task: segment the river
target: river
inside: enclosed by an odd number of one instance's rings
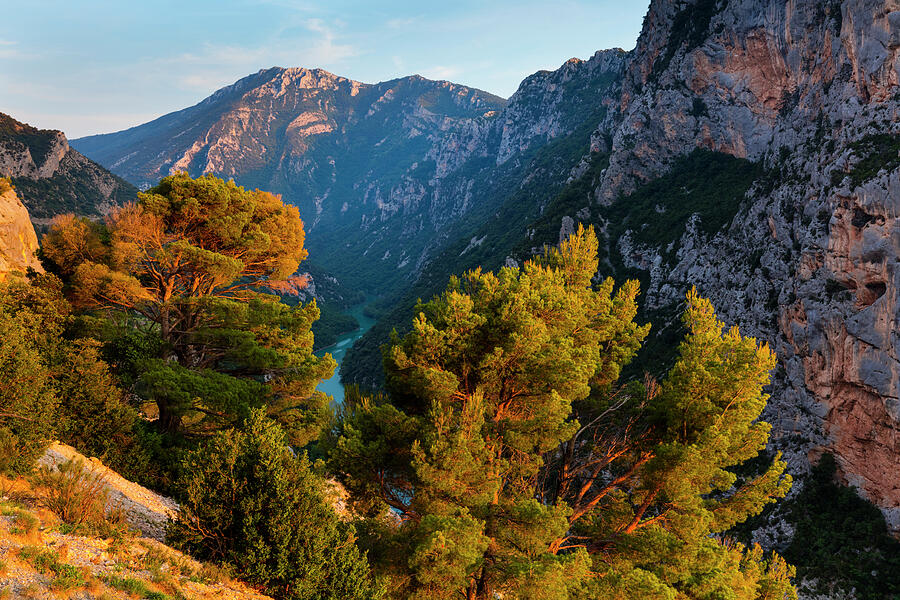
[[[320,383],[317,389],[332,396],[336,405],[344,402],[344,389],[340,379],[340,367],[345,356],[350,347],[371,328],[375,320],[364,314],[364,310],[373,300],[369,300],[350,309],[345,312],[354,317],[360,325],[358,329],[344,334],[339,337],[335,344],[319,350],[317,354],[321,356],[329,352],[338,364],[334,374],[331,378]]]

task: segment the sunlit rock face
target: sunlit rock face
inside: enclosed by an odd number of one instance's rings
[[[660,266],[658,248],[628,249],[650,272],[649,302],[662,306],[676,302],[688,285],[695,284],[713,300],[726,320],[772,343],[781,358],[765,418],[774,424],[775,445],[786,453],[794,470],[802,473],[823,450],[835,452],[844,477],[881,508],[894,530],[900,530],[900,340],[897,326],[900,241],[900,1],[896,0],[770,0],[653,1],[635,51],[629,58],[615,122],[610,163],[594,192],[596,203],[627,202],[630,191],[668,171],[674,159],[700,147],[763,163],[768,174],[752,188],[732,225],[711,238],[687,228],[674,267]]]
[[[0,182],[0,281],[6,279],[11,272],[17,272],[23,275],[30,267],[42,273],[43,269],[35,255],[38,246],[38,241],[27,210],[18,198],[14,190],[6,184],[5,180]]]

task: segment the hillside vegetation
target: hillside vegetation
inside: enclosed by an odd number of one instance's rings
[[[770,427],[759,419],[774,358],[768,347],[719,322],[711,304],[693,291],[686,296],[683,337],[671,364],[658,367],[659,378],[634,379],[626,372],[652,327],[637,320],[639,282],[593,281],[602,256],[594,229],[580,228],[522,265],[462,273],[414,319],[409,335],[393,338],[385,357],[388,393],[369,396],[352,389],[338,411],[315,386],[334,371],[332,358],[313,355],[315,302],[281,302],[311,283],[296,274],[306,256],[303,224],[296,210],[272,195],[209,176],[166,178],[100,223],[69,215],[56,218],[42,242],[46,273],[11,278],[0,286],[0,321],[6,333],[0,352],[1,381],[19,384],[0,386],[0,471],[16,482],[6,511],[5,564],[16,593],[123,594],[146,598],[244,597],[240,586],[214,575],[222,571],[272,597],[296,600],[465,597],[481,600],[502,596],[551,599],[794,598],[793,569],[779,556],[720,536],[786,494],[792,482],[780,457],[761,457],[753,477],[737,476],[735,468],[764,451]],[[51,440],[56,437],[150,487],[143,489]],[[134,536],[135,527],[194,558]]]

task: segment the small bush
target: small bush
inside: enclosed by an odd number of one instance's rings
[[[158,569],[168,563],[168,554],[162,550],[156,547],[150,547],[147,551],[141,558],[141,565],[148,570]]]
[[[102,474],[85,468],[83,460],[68,460],[59,465],[57,470],[41,467],[33,477],[33,483],[44,491],[39,502],[53,512],[64,522],[75,527],[83,525],[100,525],[106,521],[106,506],[108,494]]]
[[[198,573],[191,578],[192,580],[203,583],[220,583],[224,581],[228,581],[230,577],[227,570],[212,563],[204,563]]]
[[[100,578],[104,583],[113,588],[130,594],[141,595],[148,590],[142,581],[134,578],[123,578],[115,576],[104,576]]]
[[[63,591],[68,590],[75,589],[85,586],[85,581],[83,575],[76,567],[70,564],[62,564],[58,563],[53,566],[52,570],[56,576],[52,580],[50,585],[53,590]]]
[[[851,148],[860,159],[850,172],[852,186],[856,187],[873,178],[882,170],[889,172],[900,166],[900,136],[886,133],[870,135],[850,145]]]
[[[15,524],[21,531],[21,533],[30,534],[35,531],[40,521],[33,515],[25,511],[20,510],[15,513],[14,520]]]
[[[18,551],[18,555],[19,559],[27,562],[31,562],[41,551],[40,547],[32,546],[22,546]]]

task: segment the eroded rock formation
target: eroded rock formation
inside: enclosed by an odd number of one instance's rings
[[[90,217],[98,217],[113,207],[136,198],[136,189],[73,149],[62,132],[54,130],[41,130],[20,122],[0,112],[0,176],[11,178],[17,190],[20,199],[28,209],[35,223],[46,224],[55,215],[69,212]]]
[[[39,271],[43,270],[34,252],[38,249],[38,240],[26,208],[18,198],[15,192],[6,179],[0,179],[0,282],[12,272],[18,272],[24,274],[29,267]]]

